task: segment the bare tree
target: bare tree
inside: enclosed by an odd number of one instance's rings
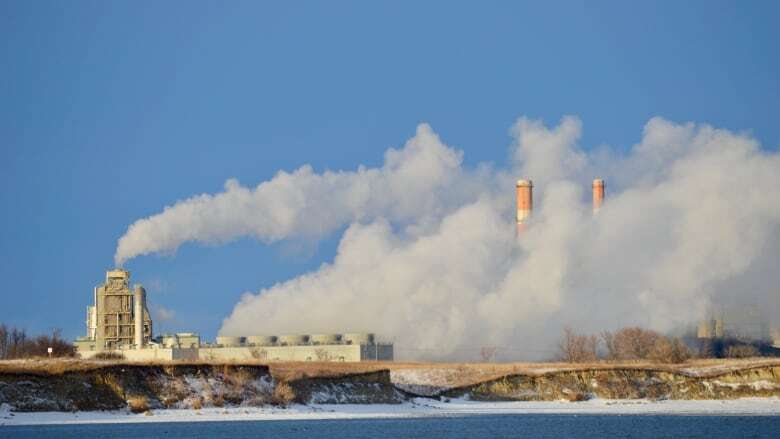
[[[706,339],[702,340],[699,348],[698,357],[703,358],[716,358],[716,353],[715,344],[712,339]]]
[[[746,344],[740,345],[733,345],[729,346],[726,350],[726,357],[731,358],[743,358],[756,357],[760,356],[760,352],[755,346]]]
[[[34,338],[29,338],[24,330],[15,327],[9,328],[4,325],[0,325],[0,359],[23,358],[37,356],[48,356],[48,348],[52,348],[54,356],[71,356],[75,355],[75,350],[72,344],[61,337],[60,329],[53,329],[50,335],[40,335]]]
[[[330,360],[330,356],[329,352],[325,349],[321,348],[319,348],[315,350],[315,357],[316,355],[318,361],[328,361]]]
[[[690,352],[686,345],[678,338],[670,339],[663,336],[658,337],[652,350],[649,355],[649,358],[655,361],[665,363],[681,363],[690,358]]]
[[[497,352],[497,348],[493,346],[486,346],[481,348],[480,353],[481,360],[484,362],[491,362],[493,361],[495,357]]]
[[[613,361],[619,359],[619,355],[617,347],[615,343],[615,336],[612,332],[608,331],[603,331],[600,335],[606,349],[606,360]]]
[[[0,324],[0,359],[7,359],[8,341],[8,328],[4,324]]]
[[[22,357],[26,355],[24,347],[26,340],[26,333],[22,330],[16,328],[12,328],[10,332],[9,341],[9,345],[8,349],[9,353],[8,358],[18,358]]]
[[[579,362],[595,361],[597,358],[598,338],[592,335],[585,335],[577,334],[571,327],[565,327],[563,336],[558,346],[559,350],[559,356],[562,361],[574,363]]]
[[[625,360],[640,359],[647,359],[652,351],[656,342],[661,336],[656,332],[637,327],[630,327],[619,330],[614,336],[614,347],[617,359]]]

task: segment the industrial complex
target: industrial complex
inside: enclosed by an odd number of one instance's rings
[[[152,320],[147,307],[146,292],[140,284],[130,288],[130,273],[122,268],[106,272],[106,282],[94,288],[93,304],[87,308],[86,336],[78,338],[75,343],[78,352],[84,359],[108,352],[118,353],[130,360],[174,360],[179,359],[297,361],[345,361],[394,360],[393,343],[379,342],[372,333],[278,335],[218,336],[214,343],[204,343],[196,333],[179,333],[154,336]],[[766,341],[780,349],[780,329],[770,330],[766,319],[755,313],[737,318],[734,311],[717,313],[708,312],[708,317],[699,323],[693,338],[701,340],[723,339],[728,337],[736,339]],[[516,182],[516,232],[520,237],[529,226],[533,211],[533,182],[522,178]],[[605,199],[605,180],[596,178],[592,183],[593,214],[598,216]]]
[[[769,329],[768,319],[758,308],[744,305],[728,307],[720,305],[706,313],[706,317],[699,322],[693,335],[689,338],[705,343],[720,340],[735,340],[747,342],[761,342],[771,345],[775,348],[780,348],[780,328]],[[533,210],[533,184],[531,180],[521,179],[516,182],[516,204],[517,208],[516,219],[517,235],[521,236],[529,226]],[[592,210],[594,216],[598,215],[604,203],[606,183],[603,179],[597,178],[592,181]]]
[[[199,359],[212,360],[317,361],[335,361],[350,362],[376,360],[393,361],[393,344],[378,342],[372,333],[289,335],[217,336],[215,343],[203,343],[197,333],[164,334],[153,338],[152,323],[147,306],[145,289],[139,284],[130,289],[130,273],[122,268],[107,271],[105,283],[94,289],[94,304],[87,308],[87,335],[74,341],[77,351],[82,358],[90,358],[102,353],[119,354],[128,360],[195,360]]]

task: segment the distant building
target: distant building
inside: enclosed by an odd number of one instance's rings
[[[748,341],[770,341],[772,337],[767,317],[760,307],[748,305],[733,305],[729,306],[719,306],[718,312],[712,311],[708,312],[708,317],[700,321],[697,328],[697,338],[703,339],[718,338],[727,338]]]

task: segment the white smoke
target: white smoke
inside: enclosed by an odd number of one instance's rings
[[[538,121],[521,118],[513,128],[512,162],[506,170],[466,169],[461,165],[461,153],[445,146],[427,125],[420,125],[415,136],[401,150],[388,150],[382,168],[318,174],[306,166],[290,174],[282,172],[251,190],[229,180],[223,193],[190,198],[132,225],[118,243],[117,263],[142,254],[173,251],[186,241],[220,242],[247,235],[266,241],[302,236],[317,239],[348,223],[334,260],[318,270],[244,296],[221,327],[224,334],[265,334],[369,331],[394,340],[400,358],[473,358],[475,346],[502,346],[505,358],[537,358],[545,354],[565,323],[591,332],[631,323],[666,330],[694,321],[714,299],[756,301],[767,309],[778,310],[780,273],[771,262],[780,257],[780,198],[772,191],[780,185],[780,155],[763,151],[750,136],[693,124],[678,125],[656,117],[647,123],[641,142],[622,155],[605,148],[587,152],[577,146],[582,124],[576,117],[566,117],[551,130]],[[518,240],[514,235],[514,178],[534,179],[535,208],[530,226]],[[595,176],[607,179],[607,199],[598,216],[591,215],[590,182]]]
[[[119,265],[138,255],[173,252],[184,242],[221,243],[245,236],[252,236],[267,242],[298,236],[319,238],[348,223],[384,217],[390,220],[419,225],[435,222],[452,206],[461,203],[466,187],[458,182],[461,172],[461,153],[446,147],[428,125],[420,124],[415,135],[401,150],[390,149],[386,152],[384,167],[377,169],[359,167],[357,171],[315,173],[310,166],[304,166],[291,173],[280,171],[272,180],[259,184],[255,189],[243,187],[234,179],[226,181],[224,192],[214,195],[202,194],[166,207],[162,213],[136,221],[119,241],[114,260]],[[475,186],[470,191],[476,194],[479,188]],[[452,190],[455,186],[462,187],[459,191]]]

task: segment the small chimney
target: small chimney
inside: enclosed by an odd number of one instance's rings
[[[721,317],[715,319],[714,327],[715,337],[719,338],[723,338],[725,336],[724,323],[723,318]]]
[[[140,285],[136,285],[134,292],[134,333],[135,349],[142,349],[144,345],[144,328],[143,323],[145,304],[145,289]]]
[[[520,234],[525,230],[527,221],[531,215],[533,208],[533,193],[532,195],[533,185],[531,180],[518,180],[516,186],[517,214],[516,218],[517,224],[517,233]]]
[[[599,178],[593,180],[592,186],[593,200],[593,215],[598,214],[599,211],[603,203],[605,192],[605,183],[603,179],[597,179]]]

